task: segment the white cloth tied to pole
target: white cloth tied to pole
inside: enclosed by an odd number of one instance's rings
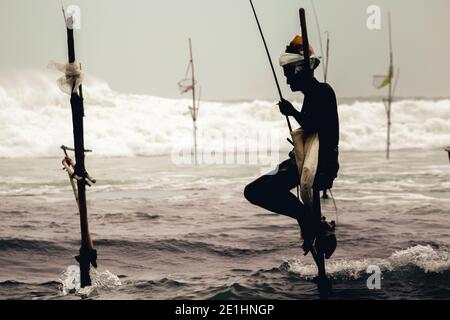
[[[70,95],[73,93],[78,93],[78,89],[81,85],[84,78],[84,74],[81,70],[81,65],[79,62],[69,63],[65,63],[63,64],[51,61],[48,66],[49,68],[57,70],[63,72],[65,76],[63,76],[56,81],[61,91]]]

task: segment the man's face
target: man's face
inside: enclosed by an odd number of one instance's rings
[[[305,69],[302,64],[290,64],[283,67],[285,78],[286,76],[287,83],[290,87],[293,92],[298,91],[303,91],[303,90],[312,77],[311,76],[312,73]]]

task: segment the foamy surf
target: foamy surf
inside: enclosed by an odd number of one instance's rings
[[[95,151],[94,156],[128,156],[169,154],[175,149],[192,145],[192,122],[188,114],[189,100],[166,99],[145,95],[121,94],[111,89],[107,83],[87,74],[84,86],[86,120],[85,140],[87,146]],[[31,71],[9,71],[0,76],[0,157],[27,157],[60,156],[59,145],[72,142],[72,132],[67,127],[70,116],[69,97],[59,91],[56,81],[59,75],[53,72]],[[264,132],[279,135],[280,150],[288,150],[291,146],[285,141],[286,127],[284,118],[280,115],[275,101],[255,101],[249,102],[202,102],[200,106],[199,123],[199,148],[213,148],[222,151],[234,151],[236,138],[248,142],[249,149],[258,145],[258,133]],[[392,119],[392,149],[418,148],[425,149],[445,147],[450,139],[450,100],[439,101],[417,100],[398,101],[393,104]],[[339,105],[341,132],[340,150],[385,150],[386,118],[383,102],[361,102]]]
[[[342,259],[338,260],[332,260],[327,263],[327,272],[332,278],[345,279],[358,279],[362,277],[367,277],[368,273],[367,271],[370,266],[378,266],[382,272],[393,272],[411,267],[416,267],[425,273],[441,273],[450,270],[450,252],[442,249],[434,249],[430,246],[418,245],[407,249],[394,252],[391,256],[385,259],[379,258],[371,258],[351,260]],[[312,264],[308,264],[299,259],[291,259],[282,264],[282,268],[289,271],[297,274],[306,279],[313,279],[317,274],[317,267]]]
[[[96,294],[99,289],[112,289],[116,287],[121,286],[122,284],[119,278],[108,270],[100,271],[94,268],[90,268],[90,276],[92,285],[81,289],[80,280],[80,271],[79,266],[75,265],[70,265],[60,276],[59,281],[62,285],[61,290],[61,294],[64,295],[74,294],[83,297],[89,297]]]

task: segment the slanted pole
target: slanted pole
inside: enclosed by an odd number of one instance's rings
[[[322,63],[323,74],[324,78],[324,82],[327,83],[327,69],[328,61],[327,63],[328,57],[328,51],[329,41],[328,32],[327,35],[327,47],[326,49],[327,53],[325,58],[324,55],[324,51],[323,47],[322,36],[318,16],[315,5],[313,0],[311,0],[311,3],[314,15],[318,34],[320,49],[322,57],[324,57],[326,63]]]
[[[302,7],[299,11],[301,28],[303,45],[305,65],[307,70],[308,70],[309,74],[312,74],[312,71],[310,67],[310,60],[309,43],[309,39],[307,29],[306,18],[305,11]]]
[[[278,92],[280,100],[280,102],[284,100],[278,80],[270,54],[260,23],[252,1],[253,0],[249,0],[259,31],[261,36],[270,65],[274,79]],[[292,131],[292,126],[291,124],[288,116],[286,116],[285,115],[290,134],[293,130]]]
[[[96,261],[97,255],[96,251],[93,247],[93,243],[89,231],[86,198],[86,179],[87,175],[85,167],[84,131],[83,124],[84,110],[82,89],[81,85],[77,91],[72,90],[70,102],[71,104],[74,142],[75,150],[75,174],[82,179],[77,180],[78,202],[80,216],[81,238],[81,246],[79,254],[76,258],[80,265],[80,283],[82,288],[91,285],[91,281],[89,272],[91,263],[95,267],[97,267]],[[75,57],[74,38],[74,32],[68,19],[66,22],[69,64],[76,61]]]
[[[325,65],[324,80],[325,83],[329,82],[328,81],[328,74],[329,58],[330,40],[329,36],[329,32],[327,30],[326,32],[327,36],[326,45]]]

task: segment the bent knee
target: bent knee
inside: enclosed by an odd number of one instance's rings
[[[253,182],[252,182],[245,187],[244,192],[244,197],[251,203],[255,205],[257,205],[260,201],[260,195],[261,193],[259,189],[255,183]]]

